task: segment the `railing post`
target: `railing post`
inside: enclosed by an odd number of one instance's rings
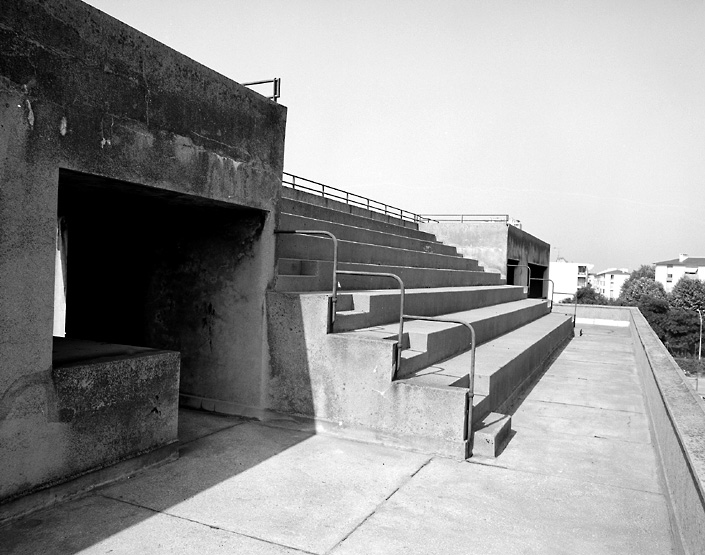
[[[395,279],[398,282],[400,290],[400,312],[397,345],[395,355],[393,378],[395,378],[399,369],[401,361],[401,355],[403,340],[403,323],[404,315],[405,293],[405,289],[403,281],[398,275],[390,273],[357,271],[339,270],[335,273],[343,275],[355,275],[377,277],[387,277]]]
[[[332,332],[334,327],[336,314],[337,298],[338,285],[337,282],[338,246],[338,241],[334,234],[325,230],[275,230],[274,234],[290,234],[313,235],[321,235],[329,237],[333,242],[333,278],[330,313],[328,319],[330,332]]]
[[[472,431],[473,419],[474,388],[475,376],[476,344],[476,334],[473,326],[469,323],[461,320],[438,317],[419,316],[409,315],[404,315],[404,319],[453,323],[461,324],[470,330],[471,338],[471,353],[470,368],[468,384],[468,395],[469,399],[468,414],[468,419],[466,433],[468,443],[471,444],[473,435]],[[468,457],[471,454],[467,453]]]

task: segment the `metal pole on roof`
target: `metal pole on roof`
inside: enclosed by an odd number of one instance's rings
[[[699,341],[698,360],[699,362],[698,366],[698,370],[696,373],[696,386],[695,388],[697,393],[699,390],[699,376],[701,368],[701,362],[702,340],[702,328],[703,322],[702,313],[701,309],[695,309],[698,311],[700,323]]]

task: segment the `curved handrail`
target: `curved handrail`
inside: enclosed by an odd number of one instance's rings
[[[577,311],[577,304],[578,306],[577,297],[577,289],[575,293],[561,292],[555,292],[554,290],[553,294],[557,293],[567,295],[573,295],[574,299],[574,310],[573,321],[573,325],[574,329],[576,327]]]
[[[403,324],[405,296],[405,289],[403,281],[398,275],[390,273],[343,270],[337,270],[336,275],[340,274],[345,275],[358,275],[365,276],[386,277],[395,279],[398,283],[400,288],[400,315],[397,347],[395,352],[394,375],[395,378],[400,366],[403,335]]]
[[[331,307],[329,317],[330,329],[332,330],[335,320],[337,300],[337,275],[338,253],[338,239],[331,232],[324,230],[275,230],[274,234],[296,234],[317,236],[326,236],[333,240],[333,280],[331,302]]]
[[[411,320],[418,320],[444,322],[461,324],[468,328],[471,334],[471,356],[469,378],[468,393],[470,401],[468,411],[468,420],[467,429],[468,439],[471,439],[472,433],[472,420],[474,391],[475,371],[476,349],[476,333],[473,326],[469,323],[461,320],[449,318],[408,315],[403,315],[403,318]]]
[[[527,288],[526,294],[529,295],[531,276],[531,269],[528,264],[507,264],[507,267],[523,267],[527,268],[528,271]]]
[[[550,299],[550,306],[549,311],[552,312],[553,304],[553,295],[555,288],[555,284],[553,280],[549,278],[530,278],[530,280],[544,281],[548,281],[552,284]],[[547,296],[548,298],[548,293]]]

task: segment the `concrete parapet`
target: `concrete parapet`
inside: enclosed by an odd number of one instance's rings
[[[660,463],[660,477],[668,498],[674,538],[679,545],[678,552],[689,555],[701,554],[705,544],[705,402],[693,389],[685,375],[637,308],[590,305],[577,305],[577,321],[599,321],[602,325],[629,326],[638,370],[642,382],[651,425],[652,440]],[[573,305],[554,305],[554,310],[572,314],[574,309]]]
[[[702,553],[705,545],[705,402],[692,388],[684,374],[663,345],[638,309],[629,307],[632,335],[637,363],[643,382],[646,400],[652,425],[652,434],[660,461],[663,481],[669,498],[676,538],[680,540],[683,554],[693,555]]]

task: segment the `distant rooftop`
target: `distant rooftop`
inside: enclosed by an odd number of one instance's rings
[[[696,266],[705,266],[705,257],[689,257],[682,260],[678,258],[653,263],[656,265],[687,266],[691,267]]]

